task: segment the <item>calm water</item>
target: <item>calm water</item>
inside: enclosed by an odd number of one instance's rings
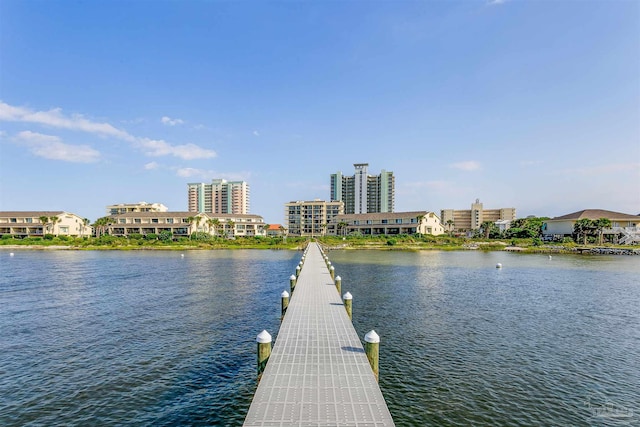
[[[567,426],[640,425],[640,257],[541,256],[503,253],[457,252],[333,252],[328,255],[343,281],[343,290],[354,294],[354,325],[361,336],[373,328],[382,336],[380,385],[397,425]],[[241,425],[255,389],[255,336],[264,328],[276,336],[279,323],[280,295],[299,260],[300,252],[274,251],[220,251],[180,252],[104,252],[34,251],[0,250],[0,426],[149,425]]]

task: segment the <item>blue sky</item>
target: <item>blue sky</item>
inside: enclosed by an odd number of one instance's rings
[[[396,178],[396,211],[466,209],[478,197],[486,208],[515,207],[518,215],[556,216],[591,207],[640,214],[640,1],[238,1],[0,1],[0,6],[0,210],[65,210],[93,220],[105,215],[106,205],[144,201],[162,203],[175,211],[187,210],[187,183],[222,178],[247,181],[251,188],[251,213],[262,215],[267,223],[284,223],[284,203],[294,200],[328,199],[330,173],[353,174],[353,164],[367,162],[371,174],[392,170]]]

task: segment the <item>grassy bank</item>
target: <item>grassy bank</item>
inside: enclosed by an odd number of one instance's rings
[[[0,247],[32,249],[99,250],[205,250],[228,249],[268,249],[297,250],[302,249],[309,239],[298,237],[253,237],[230,239],[218,237],[182,238],[176,241],[142,237],[132,238],[105,236],[98,238],[91,237],[75,238],[63,236],[57,237],[51,236],[20,239],[15,239],[5,236],[0,241]],[[445,236],[417,236],[398,235],[394,236],[348,236],[344,237],[330,236],[315,238],[320,244],[331,249],[414,250],[470,250],[493,251],[508,250],[529,253],[574,253],[585,246],[569,242],[545,244],[538,239],[514,239],[506,240],[465,238]],[[630,246],[599,245],[598,248],[625,249],[636,249]]]

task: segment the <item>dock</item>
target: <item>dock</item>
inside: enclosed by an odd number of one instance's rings
[[[273,426],[395,426],[360,339],[348,315],[318,243],[310,243],[305,252],[305,260],[298,277],[276,340],[244,422],[245,427]]]

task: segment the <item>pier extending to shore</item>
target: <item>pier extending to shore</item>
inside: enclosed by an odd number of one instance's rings
[[[394,424],[365,351],[346,311],[322,252],[317,243],[310,243],[305,252],[303,265],[300,270],[274,346],[244,422],[244,426],[393,426]]]

